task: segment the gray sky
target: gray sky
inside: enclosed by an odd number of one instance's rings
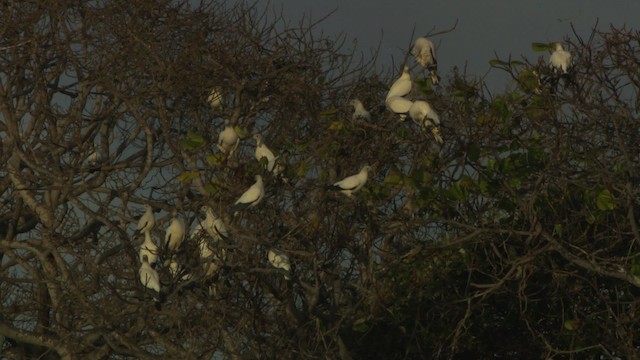
[[[349,0],[273,0],[270,5],[278,7],[282,5],[287,19],[299,19],[304,13],[316,20],[335,10],[334,14],[319,25],[328,34],[343,32],[347,35],[349,46],[354,38],[358,38],[358,49],[368,54],[370,48],[376,47],[382,37],[379,64],[387,69],[392,65],[392,56],[397,68],[409,46],[414,24],[417,35],[423,35],[433,29],[437,32],[452,27],[458,18],[458,25],[455,31],[432,39],[438,48],[439,73],[446,75],[454,65],[461,68],[468,63],[468,74],[483,75],[489,68],[488,61],[495,58],[494,51],[504,60],[511,54],[514,59],[519,59],[522,54],[532,61],[539,56],[549,57],[544,53],[536,53],[531,50],[531,42],[549,42],[561,40],[567,36],[574,38],[570,24],[573,23],[579,35],[586,39],[599,18],[598,28],[606,31],[611,23],[618,27],[626,24],[630,27],[637,27],[640,11],[640,0],[591,1],[587,0],[552,0],[534,1],[502,0],[481,1],[477,0],[451,1],[439,0]],[[491,83],[503,75],[491,73]]]

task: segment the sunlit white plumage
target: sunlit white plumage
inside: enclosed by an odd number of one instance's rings
[[[151,231],[155,225],[155,217],[153,213],[153,208],[148,204],[144,204],[145,212],[140,218],[137,225],[137,229],[139,233],[147,231]]]
[[[352,119],[356,119],[360,118],[368,120],[372,119],[371,118],[369,111],[367,111],[361,101],[357,99],[354,99],[350,101],[350,106],[351,104],[354,108],[354,112],[352,116]]]
[[[411,51],[417,62],[423,67],[429,70],[430,76],[433,84],[438,84],[439,80],[436,72],[437,70],[437,61],[435,53],[435,47],[433,43],[428,39],[424,37],[417,38]]]
[[[217,217],[209,206],[203,206],[201,209],[205,216],[204,220],[200,223],[201,227],[206,233],[217,241],[229,238],[229,234],[225,224],[224,223],[221,218]]]
[[[442,144],[443,140],[440,134],[438,127],[440,124],[440,120],[438,115],[433,109],[428,102],[422,100],[418,100],[414,102],[409,111],[409,114],[413,121],[420,125],[430,129],[435,138],[438,143]]]
[[[344,179],[333,184],[330,189],[341,191],[344,195],[350,196],[357,191],[363,187],[367,181],[368,177],[368,173],[372,167],[366,165],[361,169],[359,173],[348,177]]]
[[[290,276],[288,274],[290,273],[291,269],[289,258],[285,253],[277,249],[270,249],[267,254],[268,260],[272,266],[276,267],[275,268],[284,270],[287,274],[284,275],[285,279],[290,280]]]
[[[178,218],[174,215],[169,226],[166,231],[165,236],[165,241],[164,246],[170,251],[174,251],[180,246],[184,239],[185,231],[184,227]]]
[[[557,42],[555,45],[555,49],[552,53],[549,60],[553,68],[558,70],[566,74],[568,70],[571,65],[571,55],[568,51],[564,50],[564,49],[561,43]]]
[[[159,299],[160,289],[160,285],[159,276],[156,270],[153,269],[150,265],[148,258],[144,256],[141,261],[141,265],[139,271],[139,278],[141,283],[147,288],[153,290],[158,293],[158,298],[155,299],[157,300]]]
[[[264,196],[264,187],[262,178],[260,175],[256,175],[255,178],[256,182],[247,190],[246,190],[234,204],[231,210],[236,213],[241,210],[246,208],[255,206],[261,202]]]
[[[406,115],[409,111],[413,103],[413,102],[403,97],[397,96],[393,96],[386,99],[385,103],[388,109],[393,112],[399,115],[401,122],[406,118]]]
[[[236,150],[239,144],[240,139],[237,134],[233,126],[231,126],[229,120],[225,120],[224,125],[224,130],[219,134],[218,143],[218,148],[224,153],[228,153],[230,156]]]
[[[211,107],[215,109],[223,107],[222,106],[222,96],[221,89],[218,87],[214,87],[211,91],[207,99]]]
[[[402,97],[410,93],[412,87],[412,83],[411,76],[409,72],[409,67],[405,66],[401,75],[392,85],[388,93],[387,94],[386,99],[389,99],[390,97],[397,96]]]
[[[258,161],[262,163],[262,159],[266,157],[266,169],[271,172],[274,171],[274,167],[276,162],[277,156],[276,158],[274,154],[264,143],[261,134],[255,134],[253,137],[256,142],[255,156]]]
[[[153,241],[153,240],[149,231],[144,231],[144,237],[145,237],[144,241],[140,247],[139,253],[139,257],[142,262],[143,257],[147,257],[150,264],[152,264],[156,262],[158,258],[158,253],[159,253],[157,245]]]

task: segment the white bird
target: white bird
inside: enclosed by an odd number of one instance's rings
[[[210,239],[216,242],[220,241],[220,237],[214,236],[206,236],[210,233],[204,228],[203,224],[197,224],[193,234],[197,238],[200,257],[202,261],[202,266],[205,271],[207,277],[213,276],[222,265],[226,256],[226,252],[224,248],[216,250],[209,245]]]
[[[289,274],[291,270],[289,258],[285,253],[277,249],[270,249],[267,254],[268,260],[272,266],[278,269],[283,269],[286,273],[284,276],[286,280],[291,280]]]
[[[174,251],[180,246],[184,239],[185,233],[184,227],[178,218],[174,215],[170,224],[166,231],[164,244],[165,248],[170,251]]]
[[[270,172],[274,172],[275,163],[277,159],[273,153],[264,143],[261,135],[256,133],[253,137],[256,142],[255,156],[258,161],[262,164],[263,158],[266,158],[267,163],[265,168]]]
[[[413,102],[403,97],[397,96],[393,96],[386,99],[385,103],[388,109],[395,113],[399,115],[401,121],[405,121],[406,115],[409,111],[413,103]]]
[[[234,204],[234,205],[230,210],[237,214],[237,212],[246,208],[255,206],[261,202],[264,196],[264,187],[262,178],[260,175],[256,175],[255,178],[256,182],[247,190],[246,190]]]
[[[559,70],[565,75],[568,71],[568,70],[571,65],[571,54],[563,48],[562,44],[556,41],[555,45],[555,49],[552,53],[549,60],[553,68]]]
[[[413,103],[409,111],[410,118],[419,125],[430,129],[435,138],[438,143],[442,144],[443,140],[440,134],[438,126],[440,125],[440,120],[438,115],[432,108],[429,103],[423,100],[418,100]]]
[[[221,108],[222,106],[222,96],[221,89],[218,87],[214,87],[211,91],[207,99],[210,105],[213,109]]]
[[[137,230],[139,234],[146,231],[151,231],[155,225],[155,217],[153,213],[153,209],[150,204],[145,204],[144,207],[146,210],[144,214],[140,218],[137,225]]]
[[[411,52],[412,54],[420,65],[428,70],[433,84],[437,85],[439,81],[436,71],[437,71],[437,61],[435,53],[435,48],[433,43],[428,39],[424,37],[418,37],[415,42]]]
[[[411,76],[409,72],[409,67],[405,66],[401,75],[391,86],[389,92],[387,93],[386,100],[394,96],[398,96],[402,97],[410,93],[412,87],[412,83]]]
[[[149,231],[144,231],[145,240],[140,247],[139,254],[141,262],[144,257],[147,257],[150,264],[152,264],[156,262],[158,258],[158,252],[159,254],[158,248],[154,242]]]
[[[359,173],[348,177],[329,186],[330,189],[335,190],[341,191],[344,195],[350,196],[357,191],[363,187],[367,181],[368,177],[368,173],[371,169],[371,167],[367,165],[361,169]]]
[[[206,233],[217,241],[220,241],[229,238],[229,234],[225,224],[224,223],[221,218],[217,217],[209,206],[202,206],[201,211],[205,213],[205,218],[200,224],[200,228],[207,232]]]
[[[169,266],[169,270],[171,274],[174,278],[183,272],[183,269],[175,259],[171,259]],[[181,279],[185,281],[191,279],[192,275],[187,273],[182,276]]]
[[[160,290],[160,285],[159,276],[156,270],[151,267],[147,257],[145,255],[142,259],[141,265],[139,271],[139,278],[141,283],[147,288],[156,292],[157,293],[157,297],[154,296],[155,300],[159,302]]]
[[[369,111],[367,111],[361,101],[357,99],[354,99],[350,101],[350,106],[351,104],[354,108],[354,112],[352,116],[353,121],[354,120],[360,118],[368,120],[372,119],[371,118]]]
[[[218,143],[218,147],[222,153],[227,153],[231,156],[237,148],[239,144],[240,139],[237,134],[233,126],[231,126],[229,120],[225,120],[224,124],[225,126],[224,130],[219,134]]]

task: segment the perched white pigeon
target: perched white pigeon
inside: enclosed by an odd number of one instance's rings
[[[273,153],[264,143],[261,135],[256,133],[253,137],[256,142],[255,156],[258,162],[262,163],[264,157],[267,160],[266,169],[270,172],[274,171],[274,168],[277,157],[275,157]]]
[[[354,112],[352,116],[353,121],[354,120],[360,118],[368,120],[372,119],[371,118],[370,112],[366,110],[361,101],[357,99],[354,99],[350,101],[350,106],[351,104],[354,108]]]
[[[554,69],[559,70],[565,75],[568,71],[568,70],[571,65],[571,54],[563,48],[562,44],[556,41],[555,45],[555,49],[552,53],[549,60],[551,65]]]
[[[164,246],[170,251],[174,251],[180,246],[184,239],[185,233],[184,227],[178,218],[174,215],[170,224],[166,231],[165,238]]]
[[[150,264],[156,263],[158,256],[158,248],[154,242],[149,231],[144,231],[145,240],[140,247],[139,254],[141,262],[144,257],[147,257]]]
[[[147,288],[157,293],[156,301],[159,301],[160,291],[160,285],[159,276],[156,270],[153,269],[150,265],[148,258],[145,255],[142,259],[141,264],[139,271],[139,278],[141,283]]]
[[[403,97],[397,96],[393,96],[386,99],[385,103],[388,109],[395,113],[399,115],[401,121],[404,121],[413,103],[413,102]]]
[[[169,264],[169,270],[171,274],[174,278],[183,272],[183,269],[175,259],[172,259]],[[187,273],[182,276],[181,279],[185,281],[191,279],[192,275]]]
[[[355,192],[362,188],[365,184],[368,178],[368,173],[372,167],[367,165],[362,168],[358,174],[350,176],[342,180],[335,183],[328,188],[335,190],[341,191],[344,195],[351,196]]]
[[[151,231],[155,225],[155,217],[153,213],[153,208],[149,204],[145,204],[144,207],[146,210],[144,214],[140,218],[137,225],[137,230],[139,234],[146,231]]]
[[[237,134],[233,126],[230,125],[229,120],[225,120],[224,124],[225,126],[223,131],[219,135],[218,143],[218,147],[222,153],[227,153],[231,156],[237,148],[239,144],[240,139]]]
[[[209,232],[205,230],[203,224],[198,224],[194,230],[194,235],[197,239],[198,243],[199,252],[202,262],[202,266],[205,271],[207,277],[213,276],[222,265],[226,256],[226,252],[224,248],[214,250],[209,244],[210,241],[218,242],[220,238],[215,236],[211,237],[207,236]]]
[[[435,53],[435,48],[433,43],[428,39],[424,37],[417,38],[411,51],[417,62],[423,67],[429,70],[430,75],[432,82],[435,86],[439,81],[436,71],[437,71],[437,61]]]
[[[443,140],[440,134],[439,130],[438,125],[440,125],[440,120],[438,115],[432,108],[429,103],[423,100],[418,100],[413,103],[409,111],[410,118],[419,125],[430,129],[435,138],[438,143],[442,144]]]
[[[220,241],[229,238],[229,234],[225,224],[224,223],[221,218],[217,217],[209,206],[202,206],[201,211],[205,213],[205,218],[200,224],[201,228],[210,236],[216,241]]]
[[[285,253],[277,249],[270,249],[267,254],[268,260],[271,264],[273,266],[278,269],[282,269],[288,273],[284,275],[286,280],[291,280],[289,274],[291,270],[289,258]]]
[[[218,87],[214,87],[211,91],[207,99],[210,105],[213,109],[221,108],[222,106],[222,96],[221,89]]]
[[[264,196],[264,187],[262,178],[260,175],[256,175],[255,178],[256,182],[247,190],[240,197],[234,204],[231,211],[235,213],[246,208],[255,206],[261,202]]]
[[[409,72],[409,67],[405,66],[401,75],[392,85],[388,93],[387,94],[386,99],[389,99],[390,97],[397,96],[402,97],[410,93],[412,87],[412,83],[411,76]]]

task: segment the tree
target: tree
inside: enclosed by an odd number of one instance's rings
[[[390,359],[609,356],[633,357],[637,350],[638,229],[636,224],[638,159],[633,150],[638,137],[635,97],[638,88],[636,32],[614,28],[584,41],[578,35],[571,47],[575,60],[572,80],[551,72],[544,59],[537,62],[496,60],[491,62],[514,78],[513,88],[493,97],[484,93],[482,82],[455,72],[437,88],[417,72],[415,98],[427,98],[444,121],[442,148],[425,130],[380,108],[391,80],[342,47],[343,38],[326,38],[309,22],[294,26],[255,5],[229,5],[213,2],[163,1],[152,4],[136,0],[124,3],[112,1],[3,4],[0,83],[2,207],[0,214],[0,329],[2,353],[18,358],[386,358]],[[159,247],[160,304],[139,280],[139,249],[145,237],[135,229],[146,203],[156,209],[156,227],[149,232]],[[324,188],[367,165],[374,167],[365,186],[351,197]],[[230,208],[257,175],[264,179],[265,197],[259,204],[233,213]],[[188,238],[172,253],[161,242],[175,212],[188,231]],[[217,140],[226,120],[241,140],[235,152],[220,151]],[[277,154],[276,167],[265,170],[266,160],[255,160],[255,133]],[[357,97],[370,108],[372,120],[352,119],[349,100]],[[268,252],[275,248],[289,257],[290,271],[269,265]],[[208,227],[200,212],[208,208],[227,228]],[[213,89],[221,103],[211,107],[207,101]],[[203,243],[213,255],[201,258]]]

